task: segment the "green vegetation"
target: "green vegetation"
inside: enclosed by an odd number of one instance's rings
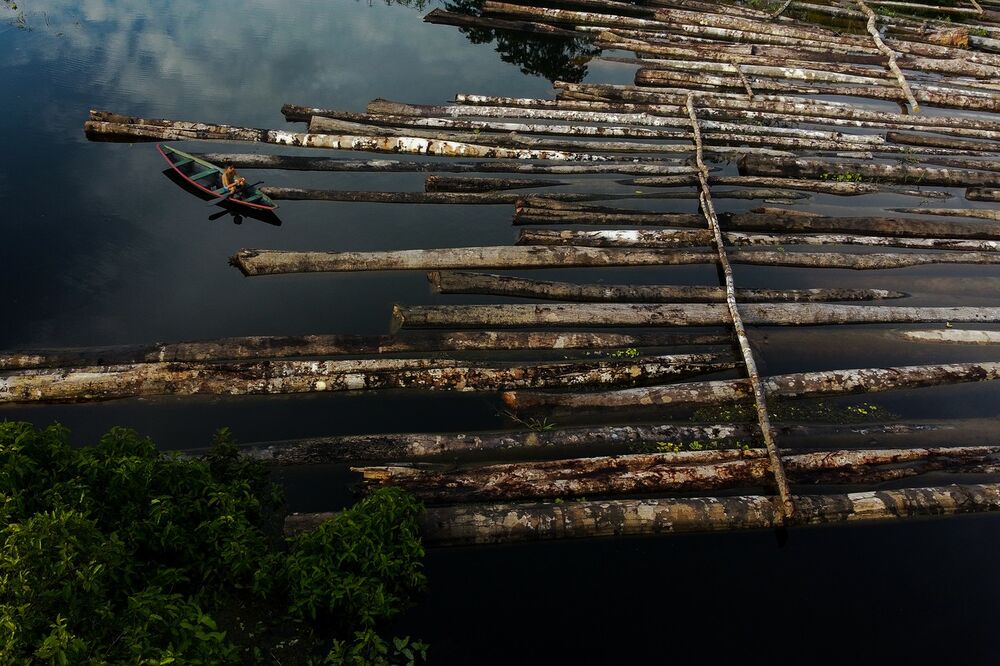
[[[606,355],[610,358],[637,358],[640,354],[639,349],[630,347],[630,348],[623,349],[610,352]]]
[[[207,459],[195,460],[159,453],[152,442],[127,429],[113,429],[94,446],[73,449],[62,426],[38,429],[27,423],[3,422],[0,431],[0,664],[124,664],[133,665],[265,663],[300,664],[414,664],[426,657],[426,645],[405,638],[388,641],[378,633],[386,621],[398,615],[425,584],[417,522],[420,505],[396,488],[378,491],[315,530],[286,540],[281,533],[283,497],[262,462],[241,458],[227,430],[219,431]]]

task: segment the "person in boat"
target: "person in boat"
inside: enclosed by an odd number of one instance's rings
[[[237,196],[241,194],[246,185],[246,180],[238,174],[233,164],[226,164],[222,173],[222,184],[233,196]]]

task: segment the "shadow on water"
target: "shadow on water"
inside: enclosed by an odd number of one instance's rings
[[[233,223],[239,225],[247,218],[259,221],[272,226],[281,226],[283,221],[272,211],[252,209],[227,201],[223,201],[214,205],[221,209],[209,215],[207,219],[211,221],[216,221],[228,215]],[[169,180],[189,193],[207,202],[214,199],[189,183],[172,169],[168,168],[162,172]]]
[[[552,36],[538,36],[498,29],[458,27],[459,31],[475,44],[496,43],[495,49],[502,61],[517,65],[524,74],[542,77],[553,82],[557,80],[575,83],[581,82],[587,75],[587,63],[601,51],[586,38],[574,39]],[[446,10],[480,17],[483,0],[456,0],[445,4]]]

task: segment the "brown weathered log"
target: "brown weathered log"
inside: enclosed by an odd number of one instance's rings
[[[696,443],[722,447],[716,450],[687,451],[688,460],[715,461],[760,438],[757,424],[741,423],[698,424],[670,424],[655,425],[620,425],[600,427],[589,426],[533,431],[512,431],[465,433],[397,433],[333,436],[251,443],[242,448],[243,454],[276,465],[326,464],[349,461],[394,461],[443,455],[451,456],[514,449],[551,449],[557,452],[567,450],[628,451],[665,443]],[[813,424],[777,424],[774,429],[783,437],[800,437],[814,442],[816,437],[841,445],[851,444],[870,446],[873,438],[879,436],[912,438],[918,435],[944,435],[956,426],[934,423],[889,423],[884,424],[831,425]],[[206,449],[189,452],[194,455],[205,455]]]
[[[748,155],[739,159],[739,172],[744,175],[769,176],[790,176],[796,178],[820,178],[846,174],[858,175],[864,180],[880,182],[912,183],[966,187],[972,185],[1000,186],[1000,173],[985,171],[928,167],[903,164],[885,164],[866,161],[831,161],[809,158],[769,158],[764,160]]]
[[[302,200],[344,202],[365,202],[399,204],[495,205],[515,203],[525,194],[513,191],[455,192],[399,192],[327,190],[266,186],[259,189],[274,200]],[[696,198],[696,193],[683,191],[678,192],[660,191],[644,192],[635,191],[631,192],[590,192],[546,192],[545,197],[565,201],[591,201],[637,199],[671,199]],[[780,199],[787,200],[800,199],[806,196],[798,192],[782,190],[754,189],[750,190],[721,190],[715,194],[720,198],[747,199]]]
[[[875,521],[895,521],[921,517],[934,517],[1000,511],[1000,484],[971,484],[859,492],[833,495],[797,495],[793,497],[797,510],[791,521],[784,520],[777,498],[764,496],[634,499],[429,507],[421,517],[422,542],[429,547],[465,546],[581,538],[654,536],[676,533],[766,529],[788,524],[801,525]],[[335,514],[291,514],[285,520],[285,532],[290,534],[315,528]]]
[[[948,148],[958,150],[962,150],[994,153],[1000,151],[1000,144],[996,143],[950,137],[936,136],[928,134],[916,134],[911,132],[891,131],[886,133],[886,140],[898,144],[910,146]]]
[[[424,22],[435,24],[479,29],[486,28],[521,32],[549,37],[574,38],[579,39],[580,35],[574,31],[559,28],[543,23],[528,21],[516,21],[474,16],[469,14],[448,11],[436,8],[423,17]]]
[[[912,187],[906,187],[860,182],[846,182],[755,176],[709,176],[709,185],[735,185],[782,188],[796,190],[803,190],[845,196],[853,196],[883,192],[925,198],[936,198],[943,199],[952,197],[950,193],[939,191],[933,191]],[[693,174],[682,174],[665,176],[647,176],[621,181],[622,184],[632,186],[657,186],[670,187],[697,183],[697,176]]]
[[[434,464],[374,466],[352,468],[361,473],[365,490],[391,485],[400,487],[425,502],[469,502],[543,499],[603,495],[700,491],[767,485],[771,475],[766,451],[760,449],[712,451],[710,456],[691,455],[687,452],[592,457],[549,461],[511,463],[453,469]],[[971,466],[988,465],[996,468],[1000,446],[970,446],[925,448],[842,450],[795,453],[785,452],[781,459],[792,481],[800,483],[816,482],[867,483],[903,478],[938,470],[967,471]]]
[[[991,188],[980,187],[976,188],[968,188],[965,195],[968,200],[979,201],[1000,202],[1000,189],[996,188]]]
[[[642,302],[646,303],[721,302],[726,298],[722,287],[677,285],[585,284],[545,281],[498,275],[444,271],[428,273],[428,277],[435,292],[447,294],[481,294],[582,302]],[[905,293],[874,289],[794,289],[790,290],[736,289],[739,302],[817,302],[847,300],[875,300],[905,297]]]
[[[534,179],[488,178],[466,177],[447,177],[430,175],[425,178],[425,191],[430,192],[488,192],[501,190],[538,188],[553,187],[567,184],[566,181],[561,181]]]
[[[1000,241],[951,238],[908,238],[885,236],[862,236],[851,234],[798,234],[725,232],[723,238],[727,245],[738,246],[845,245],[855,245],[920,249],[984,252],[1000,252]],[[563,230],[522,230],[516,242],[520,245],[560,245],[595,247],[679,248],[705,246],[709,241],[702,232],[666,230],[624,230],[610,229],[591,231]]]
[[[911,366],[824,371],[773,376],[764,380],[768,395],[783,398],[796,398],[867,393],[1000,379],[1000,362]],[[752,397],[746,379],[683,383],[666,386],[606,392],[580,393],[563,393],[510,391],[503,393],[504,402],[514,411],[560,408],[579,410],[596,409],[607,415],[617,410],[631,410],[643,407],[685,407],[745,401]]]
[[[294,146],[370,152],[386,152],[461,157],[516,159],[539,159],[565,161],[609,161],[605,156],[573,154],[562,151],[510,148],[419,137],[297,133],[281,130],[250,128],[172,120],[139,118],[100,111],[91,111],[91,119],[85,123],[84,129],[88,139],[108,141],[206,140],[210,141],[231,140]]]
[[[302,252],[250,249],[241,250],[229,260],[247,276],[316,272],[521,268],[556,268],[590,266],[682,265],[716,263],[715,253],[680,250],[613,248],[593,248],[569,246],[495,246],[483,247],[373,252]],[[894,253],[850,254],[831,252],[790,252],[747,250],[735,250],[730,253],[733,263],[794,267],[845,268],[860,270],[886,269],[933,264],[999,264],[1000,254],[980,252]]]
[[[583,304],[513,304],[422,306],[393,306],[393,331],[402,328],[457,328],[547,326],[587,327],[592,326],[721,326],[730,324],[727,307],[716,303],[692,303],[671,305],[607,303]],[[1000,308],[952,307],[903,307],[842,305],[811,303],[755,303],[738,306],[742,319],[749,325],[788,326],[886,323],[968,322],[1000,323]]]
[[[853,126],[904,129],[917,131],[933,127],[939,132],[988,139],[1000,139],[1000,123],[990,119],[967,117],[915,116],[861,108],[854,105],[790,96],[756,94],[752,100],[747,100],[745,95],[715,91],[700,96],[697,112],[701,120],[719,117],[747,120],[755,119],[780,121],[785,118],[795,122],[833,123]],[[569,110],[615,115],[616,119],[607,121],[619,124],[639,121],[645,115],[682,117],[685,94],[680,92],[672,93],[665,91],[657,91],[657,101],[648,103],[578,101],[565,99],[545,100],[475,95],[457,95],[457,101],[464,105],[497,107],[496,114],[506,114],[500,107],[512,110],[541,111],[529,117],[552,118]],[[575,84],[555,82],[557,88],[569,91],[586,91],[597,95],[613,97],[635,91],[635,87],[604,84]],[[442,115],[455,107],[421,107],[377,100],[390,106],[375,106],[373,110],[414,115]],[[578,116],[574,120],[583,121],[592,116]]]
[[[912,207],[889,208],[888,210],[895,212],[939,216],[976,218],[996,221],[1000,221],[1000,210],[985,208],[934,208]]]
[[[971,344],[984,345],[1000,344],[1000,331],[984,330],[952,329],[942,329],[938,330],[922,330],[900,331],[896,334],[907,340],[919,342],[930,342],[960,344]]]
[[[106,400],[138,396],[212,394],[217,395],[258,395],[399,388],[439,389],[461,391],[491,391],[506,387],[586,386],[657,381],[734,368],[735,364],[721,355],[705,353],[668,356],[653,356],[640,359],[560,362],[496,366],[443,359],[366,359],[350,361],[272,361],[261,363],[210,364],[198,363],[160,363],[49,370],[27,370],[0,377],[0,403]]]
[[[677,162],[666,160],[644,163],[631,161],[627,162],[565,164],[539,164],[530,162],[493,160],[474,162],[437,161],[347,160],[341,158],[227,153],[207,153],[198,155],[213,163],[232,163],[235,167],[243,169],[271,169],[352,172],[444,172],[467,173],[487,172],[492,173],[548,174],[631,173],[648,173],[681,174],[691,172],[692,168]]]
[[[0,351],[0,370],[15,370],[46,367],[72,367],[117,365],[137,363],[202,362],[250,359],[266,359],[347,355],[373,355],[446,351],[604,349],[728,344],[728,336],[652,332],[622,333],[602,333],[571,331],[557,332],[479,331],[473,332],[453,331],[449,332],[427,332],[403,336],[314,335],[302,336],[264,336],[236,337],[199,341],[111,347]]]

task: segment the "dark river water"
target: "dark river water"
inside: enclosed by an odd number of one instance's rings
[[[87,143],[81,128],[89,109],[259,127],[283,127],[282,102],[360,111],[376,96],[415,103],[444,103],[459,92],[546,97],[552,94],[546,75],[615,83],[631,81],[632,69],[616,63],[567,64],[567,52],[505,37],[499,43],[469,38],[454,28],[424,24],[417,8],[341,0],[250,1],[233,4],[124,0],[26,0],[15,9],[0,1],[0,230],[1,348],[102,345],[257,334],[385,333],[392,304],[487,302],[501,299],[433,296],[422,273],[325,274],[246,279],[226,261],[239,248],[367,250],[507,244],[514,240],[510,206],[410,206],[289,201],[280,208],[281,226],[207,218],[217,211],[163,177],[164,164],[152,145]],[[1000,584],[996,571],[1000,518],[976,517],[941,522],[797,530],[780,539],[772,532],[439,551],[428,555],[429,594],[396,628],[431,642],[433,663],[663,663],[675,660],[804,663],[998,663]],[[215,428],[229,425],[243,442],[342,433],[509,428],[492,396],[386,394],[284,398],[132,400],[93,405],[3,408],[0,418],[65,423],[82,444],[116,424],[135,428],[169,449],[203,446]],[[753,334],[764,372],[966,360],[1000,360],[1000,349],[902,344],[883,329],[758,330]],[[907,291],[906,305],[997,305],[1000,277],[996,267],[930,267],[883,273],[736,267],[739,287],[865,286]],[[996,418],[1000,388],[983,384],[885,394],[872,401],[903,418]],[[322,510],[349,501],[347,473],[340,467],[282,470],[293,510]],[[423,175],[254,172],[270,184],[345,189],[422,190]],[[707,266],[602,271],[600,280],[714,284],[717,276]],[[874,211],[876,205],[919,205],[917,198],[889,197],[844,200],[818,195],[801,207],[819,212]],[[597,279],[588,270],[545,271],[546,279]],[[653,203],[660,210],[694,211],[694,201]],[[268,150],[260,147],[187,144],[196,150]],[[755,203],[718,200],[719,211],[747,209]]]

